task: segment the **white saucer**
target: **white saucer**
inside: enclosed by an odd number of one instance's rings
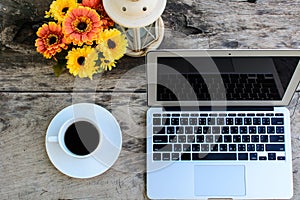
[[[90,178],[102,174],[114,164],[120,153],[122,145],[122,134],[118,123],[111,113],[102,107],[95,104],[85,103],[81,103],[72,105],[60,111],[51,121],[46,134],[46,150],[50,160],[57,169],[64,174],[76,178]],[[93,154],[92,156],[85,158],[76,158],[69,155],[62,150],[58,143],[54,142],[48,142],[47,138],[50,136],[55,136],[57,135],[62,124],[68,120],[75,117],[83,117],[92,120],[100,126],[102,132],[101,145]]]

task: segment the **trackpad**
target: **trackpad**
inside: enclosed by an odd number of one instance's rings
[[[198,196],[240,196],[245,195],[245,166],[218,166],[210,165],[208,166],[195,166],[194,172],[195,182],[194,187],[195,185],[195,195]]]

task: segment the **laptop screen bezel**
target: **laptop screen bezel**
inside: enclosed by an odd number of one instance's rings
[[[214,100],[206,101],[157,101],[157,89],[156,85],[157,81],[157,76],[158,58],[161,57],[300,57],[300,50],[212,50],[161,50],[151,51],[147,53],[146,60],[147,69],[146,71],[147,75],[148,91],[147,90],[148,98],[148,106],[165,106],[163,107],[172,106],[287,106],[291,100],[296,89],[299,83],[299,79],[296,77],[300,77],[300,60],[297,66],[289,84],[283,96],[282,100],[278,100],[274,101],[270,100],[252,101],[246,101],[242,100],[236,101],[212,101]]]

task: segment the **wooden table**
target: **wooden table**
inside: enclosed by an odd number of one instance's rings
[[[51,68],[52,62],[46,61],[32,49],[28,49],[24,52],[13,51],[18,49],[0,51],[0,105],[1,109],[0,118],[0,199],[147,199],[145,188],[146,169],[145,136],[145,113],[147,109],[146,92],[146,82],[144,58],[133,58],[125,57],[118,63],[118,67],[110,72],[95,76],[93,81],[75,78],[68,74],[64,74],[58,78],[54,76]],[[203,49],[216,48],[300,48],[300,15],[299,11],[300,1],[276,0],[262,0],[254,4],[239,0],[222,1],[190,0],[169,0],[166,10],[163,16],[166,28],[164,41],[160,48],[199,48]],[[68,106],[80,102],[89,102],[98,104],[111,111],[118,121],[121,127],[123,135],[122,151],[116,163],[105,173],[94,178],[84,180],[71,178],[61,173],[53,166],[48,158],[45,148],[45,136],[47,128],[52,118],[62,109]],[[300,200],[300,108],[299,103],[300,93],[296,92],[288,108],[291,110],[293,157],[294,189],[294,200]]]

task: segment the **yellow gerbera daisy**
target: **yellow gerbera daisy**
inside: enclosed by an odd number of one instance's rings
[[[97,73],[102,71],[104,71],[100,69],[100,60],[99,58],[102,54],[102,52],[98,52],[94,47],[92,50],[85,60],[85,63],[84,64],[86,68],[95,68],[95,69]],[[101,53],[101,55],[98,54]]]
[[[125,37],[119,30],[115,29],[110,29],[112,30],[106,30],[101,33],[99,37],[97,49],[102,52],[103,52],[104,56],[105,57],[109,60],[117,60],[119,59],[125,54],[127,45],[127,41],[125,38]]]
[[[46,14],[46,18],[52,17],[60,23],[63,21],[65,16],[68,11],[73,9],[74,8],[78,7],[77,1],[75,0],[56,0],[55,2],[54,0],[50,6],[50,10],[45,12]]]
[[[116,67],[116,62],[117,61],[104,58],[99,59],[101,60],[101,62],[100,66],[103,70],[107,71],[108,69],[109,71],[112,70],[113,67]]]
[[[67,67],[72,75],[77,76],[77,75],[81,78],[88,77],[91,79],[92,79],[92,75],[96,73],[96,68],[93,66],[89,65],[85,65],[85,63],[86,59],[93,49],[89,46],[85,46],[82,48],[74,48],[70,51],[66,57],[67,61]]]

